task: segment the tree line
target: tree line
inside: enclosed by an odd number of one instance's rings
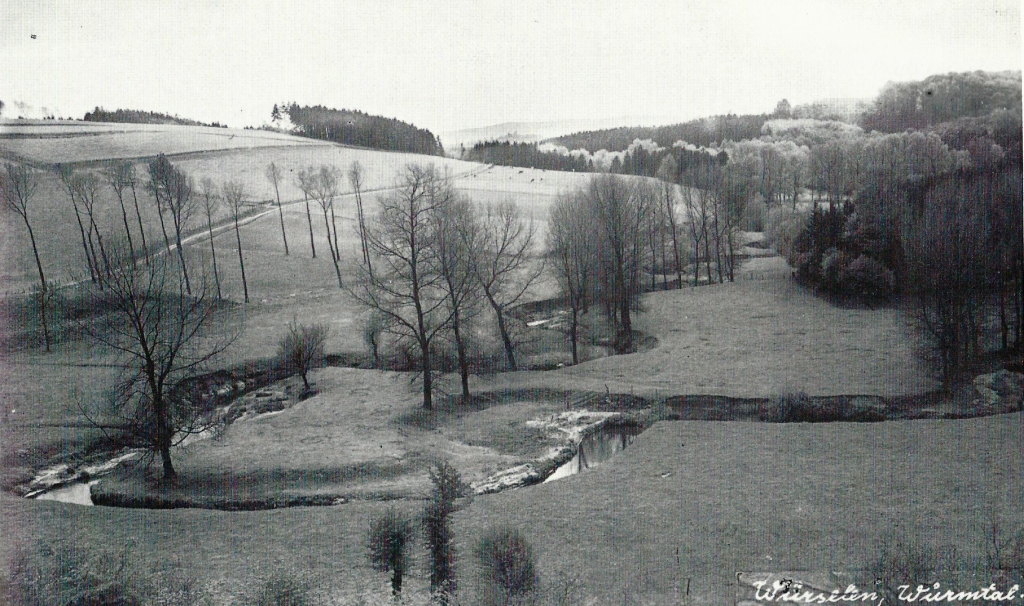
[[[574,172],[592,172],[594,168],[593,161],[583,157],[563,154],[555,151],[543,151],[539,149],[536,143],[516,143],[505,141],[488,141],[475,143],[472,148],[464,152],[462,159],[480,163]]]
[[[110,111],[98,106],[93,111],[84,113],[83,121],[117,123],[158,124],[165,124],[195,126],[205,126],[227,128],[227,125],[223,125],[217,122],[207,123],[170,115],[158,112],[137,110],[121,109]]]
[[[350,145],[392,151],[398,151],[431,155],[444,155],[444,150],[439,139],[430,131],[396,119],[367,114],[357,110],[340,110],[319,106],[301,106],[295,103],[289,103],[280,108],[275,104],[272,113],[272,120],[277,120],[286,113],[294,127],[294,131],[297,135]]]

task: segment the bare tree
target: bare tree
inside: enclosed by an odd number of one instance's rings
[[[82,321],[83,332],[95,343],[110,349],[117,357],[123,376],[116,386],[104,418],[94,409],[83,409],[88,418],[106,433],[112,425],[119,430],[119,439],[148,450],[161,459],[163,481],[173,481],[177,475],[172,463],[171,448],[189,436],[207,429],[215,423],[201,399],[192,395],[183,380],[201,371],[212,359],[226,348],[236,334],[225,330],[223,319],[216,322],[219,337],[213,334],[215,306],[209,298],[204,280],[190,297],[186,294],[182,277],[173,270],[167,256],[156,256],[149,265],[122,263],[108,280],[106,292],[92,291],[98,313]]]
[[[673,185],[677,182],[679,170],[673,154],[668,154],[659,167],[657,175],[664,183],[662,200],[664,205],[664,214],[668,221],[668,225],[671,235],[675,266],[677,277],[677,287],[682,288],[683,284],[680,248],[678,240],[680,230],[676,213],[676,197]]]
[[[96,220],[96,203],[99,190],[99,182],[95,175],[91,173],[77,175],[74,180],[73,186],[87,218],[88,224],[88,238],[100,284],[103,283],[103,272],[108,278],[111,273],[111,264],[103,243],[103,237]],[[102,271],[95,251],[98,246],[102,262]],[[96,234],[97,245],[93,246],[92,233]]]
[[[246,199],[246,193],[242,184],[237,181],[232,180],[223,184],[222,189],[224,199],[232,215],[234,226],[243,287],[244,299],[245,304],[249,302],[249,297],[245,272],[243,251],[240,236],[239,222],[242,215],[247,204]]]
[[[364,262],[372,270],[370,257],[366,239],[366,225],[364,211],[361,194],[362,190],[363,176],[362,167],[358,161],[353,161],[348,172],[348,177],[350,184],[354,191],[356,198],[358,226]]]
[[[135,168],[135,165],[128,160],[122,160],[117,163],[121,166],[117,171],[131,189],[133,198],[134,207],[138,224],[141,243],[147,264],[150,262],[150,255],[142,220],[137,196],[138,178]]]
[[[277,355],[279,363],[282,368],[296,372],[301,376],[306,392],[310,390],[308,375],[310,371],[323,364],[324,348],[329,329],[326,324],[299,325],[295,319],[288,326],[288,331],[279,343]]]
[[[132,166],[129,162],[118,160],[110,164],[103,170],[103,174],[106,181],[112,188],[118,200],[122,212],[122,216],[126,239],[130,251],[132,251],[132,262],[135,263],[135,247],[130,229],[127,210],[125,206],[124,199],[125,190],[128,186],[128,180],[125,172],[126,168]]]
[[[531,252],[535,230],[533,223],[522,216],[517,205],[509,199],[498,204],[487,206],[477,222],[478,228],[466,236],[473,242],[468,248],[473,252],[473,269],[488,302],[494,311],[509,367],[513,370],[518,370],[514,349],[513,339],[506,314],[522,297],[530,286],[543,271],[543,263],[539,262],[531,267]]]
[[[4,207],[18,215],[23,221],[28,231],[40,281],[39,302],[40,317],[43,330],[45,348],[48,353],[51,347],[51,343],[46,313],[47,285],[29,215],[32,205],[32,200],[38,186],[39,178],[36,171],[24,165],[5,164],[5,172],[0,174],[0,194],[5,202]]]
[[[620,352],[632,351],[632,311],[638,307],[641,290],[641,272],[644,262],[644,245],[643,228],[650,208],[644,195],[623,178],[612,175],[602,175],[593,178],[586,190],[598,227],[601,294],[616,326],[616,349]]]
[[[216,210],[219,203],[219,198],[216,185],[210,177],[205,177],[201,180],[199,189],[200,197],[200,204],[206,217],[211,253],[213,273],[216,289],[216,296],[218,300],[222,298],[222,293],[216,259],[216,252],[212,227],[212,217]]]
[[[448,327],[451,314],[442,284],[435,247],[432,241],[435,206],[440,200],[428,193],[438,177],[433,168],[409,164],[400,175],[393,191],[379,199],[379,212],[367,225],[367,242],[374,261],[374,272],[360,266],[360,281],[351,293],[356,300],[385,318],[388,330],[399,338],[413,340],[418,347],[423,378],[423,407],[432,409],[432,371],[431,346],[435,338]]]
[[[561,195],[551,207],[547,237],[547,249],[554,259],[553,266],[561,291],[571,310],[569,333],[573,364],[579,364],[578,348],[580,317],[588,311],[596,257],[593,223],[586,200],[578,191],[572,194]]]
[[[275,190],[275,194],[279,211],[279,216],[281,225],[283,242],[286,256],[289,255],[288,245],[286,236],[285,225],[283,217],[283,211],[279,191],[279,186],[282,176],[282,170],[272,161],[266,168],[265,175],[272,184]]]
[[[150,179],[147,184],[147,188],[153,196],[165,244],[166,251],[170,253],[171,245],[164,218],[164,213],[167,208],[165,197],[163,192],[174,168],[164,155],[161,154],[147,165]]]
[[[428,195],[434,198],[433,229],[432,238],[437,259],[437,270],[441,276],[440,285],[446,296],[452,334],[456,347],[461,380],[463,401],[468,402],[470,397],[468,380],[469,374],[466,327],[475,310],[475,303],[479,296],[480,287],[473,270],[472,255],[465,233],[474,229],[475,217],[474,208],[470,200],[457,194],[448,180],[438,180],[428,190]]]
[[[315,185],[316,176],[314,171],[311,167],[309,170],[305,169],[300,169],[296,177],[296,183],[303,193],[309,230],[312,258],[316,259],[316,253],[311,214],[309,200]]]
[[[343,287],[339,263],[340,259],[340,252],[335,249],[337,240],[336,227],[333,235],[335,243],[332,243],[332,226],[334,215],[333,207],[335,198],[339,193],[339,172],[337,168],[332,166],[322,165],[317,173],[312,176],[311,185],[312,185],[311,194],[321,207],[324,218],[327,239],[338,281],[339,287]]]
[[[90,251],[85,229],[82,219],[81,212],[76,199],[76,184],[77,176],[74,171],[74,169],[67,165],[58,165],[55,169],[64,189],[67,193],[72,205],[80,231],[81,241],[86,259],[91,281],[95,284],[98,279],[97,268],[94,262],[94,258]]]

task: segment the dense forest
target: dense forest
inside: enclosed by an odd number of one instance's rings
[[[356,110],[340,110],[319,106],[303,106],[293,103],[284,105],[283,110],[274,105],[271,118],[277,121],[285,112],[294,127],[293,134],[349,145],[392,151],[398,151],[432,155],[443,155],[444,151],[439,139],[427,129],[422,129],[396,119],[370,115]]]
[[[697,146],[708,147],[716,145],[726,140],[735,141],[760,137],[763,124],[773,116],[767,114],[755,115],[735,115],[731,114],[693,120],[678,124],[654,127],[625,127],[577,133],[552,139],[552,143],[572,149],[583,149],[593,153],[603,149],[610,151],[624,151],[636,140],[650,139],[662,147],[670,147],[676,142],[682,140]]]
[[[109,111],[97,106],[92,112],[87,112],[82,119],[86,121],[116,123],[157,124],[165,124],[195,126],[228,127],[217,122],[210,123],[210,124],[152,111],[118,109],[113,111]]]
[[[491,164],[576,172],[594,171],[594,162],[580,155],[563,154],[557,151],[543,151],[534,143],[515,143],[496,141],[478,142],[463,154],[463,160]]]

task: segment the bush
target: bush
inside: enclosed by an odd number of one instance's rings
[[[793,245],[800,233],[805,229],[807,222],[807,213],[781,208],[770,209],[764,231],[777,252],[789,262],[791,266],[796,267],[792,260],[793,250]]]
[[[310,389],[308,378],[309,371],[322,365],[324,354],[324,346],[330,328],[326,324],[300,325],[293,321],[288,324],[288,333],[279,341],[277,356],[281,367],[289,371],[299,373],[303,380],[306,392]]]
[[[148,591],[142,579],[136,575],[129,564],[129,553],[127,546],[119,555],[105,554],[96,558],[68,540],[61,540],[54,548],[40,542],[32,548],[21,547],[16,549],[10,561],[10,582],[6,598],[9,603],[19,606],[86,605],[101,604],[105,606],[141,606]]]
[[[511,600],[526,598],[536,590],[539,581],[533,549],[519,531],[508,527],[502,527],[488,531],[481,539],[476,548],[476,553],[483,575],[486,602],[508,604]]]
[[[769,211],[763,199],[759,197],[748,203],[744,208],[740,223],[740,228],[745,231],[759,232],[764,231],[768,218]]]
[[[434,466],[429,472],[433,487],[430,501],[425,509],[423,521],[424,532],[430,555],[430,579],[431,591],[440,595],[443,603],[447,602],[457,589],[455,570],[455,553],[450,519],[450,515],[456,508],[456,499],[468,493],[468,487],[462,480],[457,470],[446,461]]]
[[[308,584],[291,576],[277,574],[266,581],[261,587],[251,601],[254,606],[306,606],[311,603],[310,592]]]
[[[844,269],[840,277],[840,282],[844,291],[857,296],[868,302],[885,301],[895,293],[895,278],[893,272],[878,261],[865,255],[860,255]]]
[[[367,537],[367,543],[371,565],[380,572],[392,572],[392,590],[394,595],[399,595],[401,591],[403,575],[407,566],[408,556],[408,547],[414,538],[412,523],[393,507],[389,507],[384,514],[372,522]]]
[[[911,539],[900,537],[888,537],[879,545],[874,556],[870,557],[859,580],[859,586],[864,589],[871,588],[879,593],[885,603],[900,604],[905,602],[899,599],[900,586],[916,587],[920,585],[927,587],[938,581],[947,588],[963,585],[959,577],[967,570],[955,547],[949,546],[943,549],[935,549]]]

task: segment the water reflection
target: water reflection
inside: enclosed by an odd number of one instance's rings
[[[641,431],[640,427],[632,425],[605,425],[589,435],[581,442],[575,456],[570,460],[556,469],[549,477],[545,479],[544,483],[574,475],[585,469],[597,466],[626,448]]]

